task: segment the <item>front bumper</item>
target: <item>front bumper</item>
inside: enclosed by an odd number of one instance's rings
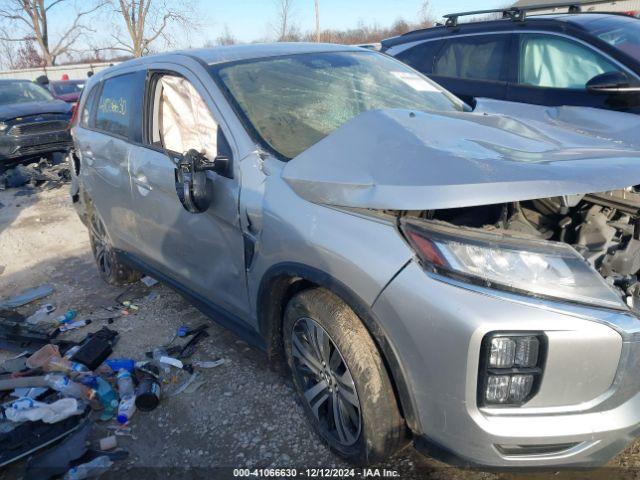
[[[63,130],[43,134],[14,136],[12,135],[0,134],[0,161],[8,161],[31,157],[48,153],[66,151],[72,146],[72,142],[70,134],[68,130]]]
[[[640,320],[628,314],[553,303],[492,291],[474,290],[433,277],[412,261],[386,288],[374,305],[374,311],[397,354],[417,412],[415,423],[411,427],[423,446],[430,443],[463,459],[469,464],[502,468],[527,467],[591,467],[605,463],[638,435],[640,427],[640,377],[635,370],[640,363]],[[539,392],[528,402],[517,408],[487,408],[477,406],[477,391],[480,345],[485,335],[493,331],[543,331],[548,337],[548,356]]]

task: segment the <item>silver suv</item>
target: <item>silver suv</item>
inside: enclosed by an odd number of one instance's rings
[[[449,452],[471,464],[500,467],[585,466],[605,462],[634,438],[640,425],[639,331],[640,195],[632,186],[640,183],[640,153],[635,145],[607,139],[603,129],[576,128],[557,119],[526,120],[474,110],[405,64],[382,54],[354,47],[313,44],[245,45],[166,54],[129,61],[93,76],[85,88],[72,134],[75,141],[73,199],[87,226],[100,274],[110,283],[132,282],[144,271],[172,286],[215,320],[288,365],[310,423],[335,452],[355,462],[378,462],[411,441],[422,451]]]

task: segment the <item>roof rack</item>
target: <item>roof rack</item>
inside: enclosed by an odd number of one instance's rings
[[[583,6],[594,4],[605,3],[606,0],[576,0],[572,2],[566,2],[543,4],[537,4],[524,6],[520,7],[516,6],[498,9],[481,10],[464,12],[448,14],[443,16],[446,20],[445,26],[450,27],[454,27],[458,25],[458,18],[464,16],[481,15],[495,13],[502,13],[502,18],[508,18],[515,21],[524,21],[528,12],[539,10],[544,10],[558,8],[568,8],[569,13],[580,13]]]

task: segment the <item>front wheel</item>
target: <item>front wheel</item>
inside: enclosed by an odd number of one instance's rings
[[[283,329],[285,350],[296,390],[300,396],[307,416],[317,432],[333,451],[352,462],[366,464],[382,460],[398,450],[406,440],[404,422],[399,412],[393,389],[382,360],[372,339],[359,318],[340,298],[322,287],[304,291],[293,297],[286,308]]]

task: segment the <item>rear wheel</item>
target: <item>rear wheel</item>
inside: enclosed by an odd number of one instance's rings
[[[107,283],[115,285],[121,285],[135,282],[141,278],[141,274],[135,270],[124,264],[118,259],[109,241],[104,224],[94,209],[90,208],[88,225],[90,238],[90,242],[95,261],[100,275]]]
[[[370,463],[384,459],[401,447],[406,438],[403,420],[399,413],[393,389],[382,360],[372,339],[357,315],[340,298],[323,288],[304,291],[293,297],[286,308],[283,331],[287,360],[292,372],[295,387],[302,401],[306,414],[317,432],[336,453],[355,463]]]

